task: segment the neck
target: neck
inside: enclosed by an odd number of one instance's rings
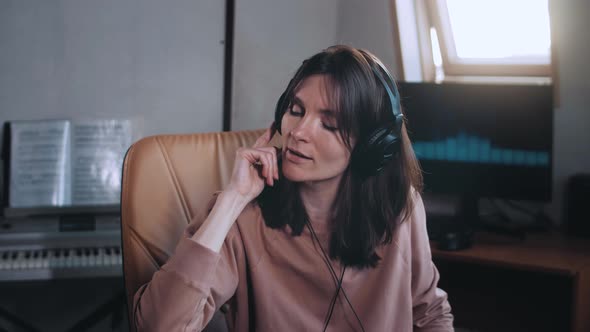
[[[316,231],[321,232],[328,231],[329,229],[332,217],[332,207],[338,191],[339,185],[339,181],[335,181],[331,183],[301,183],[299,192],[301,197],[302,202],[312,225]]]

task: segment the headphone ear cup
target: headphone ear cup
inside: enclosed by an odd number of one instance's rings
[[[361,172],[364,175],[372,175],[382,170],[385,165],[399,154],[399,139],[391,128],[381,127],[371,133],[364,142],[358,145],[354,155],[353,165],[355,166],[356,170]]]

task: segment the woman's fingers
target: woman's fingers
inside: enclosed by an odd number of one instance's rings
[[[265,160],[262,162],[263,166],[263,173],[267,184],[271,186],[274,185],[274,179],[279,177],[276,176],[278,172],[277,172],[276,151],[273,147],[266,147],[257,149],[262,152],[261,157]]]
[[[259,174],[264,180],[267,184],[272,186],[274,183],[274,179],[278,179],[278,169],[277,164],[276,149],[273,147],[263,147],[261,148],[243,148],[241,152],[244,158],[252,165],[259,169]]]
[[[267,150],[270,156],[272,168],[271,171],[272,171],[270,175],[272,179],[277,180],[279,179],[278,159],[277,154],[277,148],[273,146],[267,148],[264,150]]]
[[[273,122],[273,124],[257,139],[252,147],[255,148],[266,147],[276,132],[276,129]]]
[[[253,148],[259,148],[264,146],[270,141],[269,136],[270,138],[270,128],[264,132],[262,136],[261,136],[257,139],[252,147]]]
[[[279,171],[278,173],[277,153],[276,148],[268,145],[272,138],[276,132],[276,128],[273,123],[255,142],[251,148],[264,152],[266,162],[259,161],[262,163],[262,170],[261,175],[265,178],[268,185],[273,185],[274,180],[277,179],[278,181]]]
[[[273,175],[272,177],[273,168],[272,157],[268,154],[270,153],[264,153],[266,173],[265,176],[267,185],[272,186],[273,184]]]

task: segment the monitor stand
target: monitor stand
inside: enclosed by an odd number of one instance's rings
[[[440,217],[435,218],[440,222],[438,233],[435,240],[438,242],[438,248],[444,250],[458,250],[470,248],[473,243],[473,236],[476,231],[483,231],[491,233],[524,239],[525,235],[523,230],[509,228],[504,226],[487,223],[482,220],[479,215],[479,204],[478,206],[479,196],[463,194],[460,198],[454,216],[445,217],[441,219]]]
[[[455,215],[430,217],[428,221],[429,233],[432,239],[436,241],[439,249],[452,251],[466,249],[471,247],[474,229],[474,226],[479,224],[478,205],[478,199],[472,196],[462,195],[455,210]]]

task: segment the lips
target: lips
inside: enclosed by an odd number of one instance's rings
[[[287,148],[288,151],[293,154],[302,158],[309,159],[311,160],[312,158],[304,154],[299,151],[292,148]]]

